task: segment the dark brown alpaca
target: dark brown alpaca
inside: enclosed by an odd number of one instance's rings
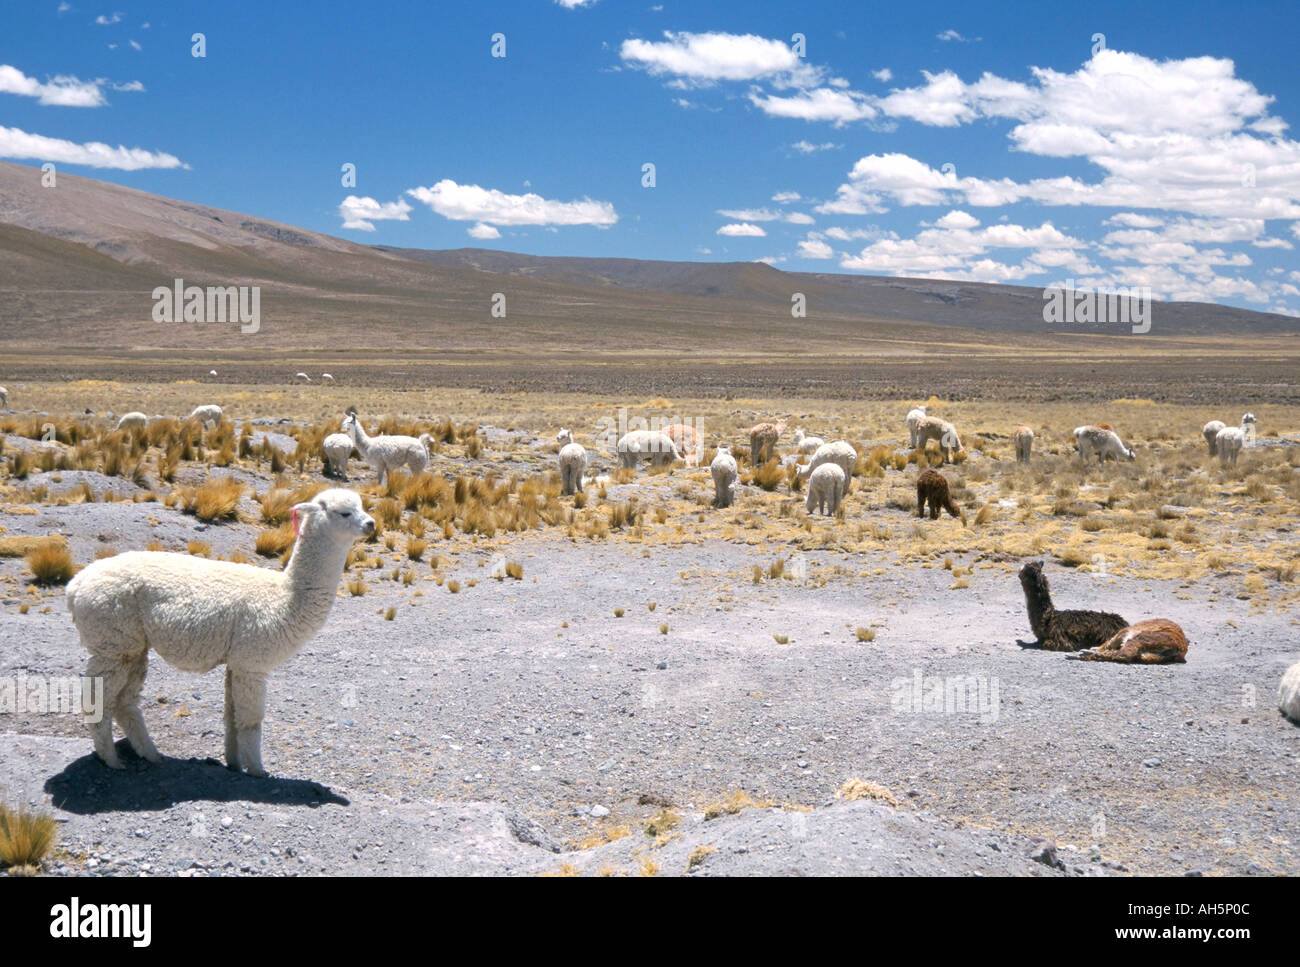
[[[1184,632],[1177,624],[1167,619],[1148,619],[1122,629],[1094,651],[1081,652],[1067,657],[1080,660],[1151,664],[1184,663],[1188,645]]]
[[[1076,651],[1086,648],[1096,648],[1104,644],[1129,624],[1119,615],[1099,611],[1075,610],[1058,611],[1052,604],[1048,582],[1042,571],[1043,562],[1029,562],[1020,570],[1020,581],[1025,594],[1030,624],[1037,638],[1035,642],[1016,641],[1023,647],[1035,647],[1055,651]]]
[[[954,517],[958,518],[966,525],[966,516],[950,497],[948,483],[945,477],[936,471],[927,468],[917,477],[917,498],[918,504],[917,517],[924,517],[928,502],[931,519],[939,519],[941,510],[945,509]]]

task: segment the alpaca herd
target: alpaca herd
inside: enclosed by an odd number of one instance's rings
[[[68,582],[66,596],[71,617],[90,656],[86,676],[103,679],[107,715],[91,728],[95,752],[111,769],[123,767],[112,740],[115,721],[136,753],[153,763],[161,759],[146,727],[140,704],[150,650],[181,670],[200,673],[225,665],[225,743],[228,765],[256,776],[265,775],[260,746],[268,674],[287,661],[325,624],[352,544],[376,531],[357,492],[331,488],[292,508],[295,542],[283,571],[177,553],[129,552],[92,562]],[[1062,652],[1077,660],[1137,664],[1185,663],[1189,642],[1180,626],[1166,618],[1150,618],[1131,623],[1116,613],[1055,608],[1041,560],[1024,564],[1019,574],[1034,642],[1017,641],[1022,647]],[[325,436],[322,446],[327,471],[344,476],[353,450],[377,473],[380,486],[397,469],[421,473],[430,460],[431,436],[368,435],[355,409],[348,410],[339,432]],[[825,441],[799,430],[793,435],[798,477],[806,483],[806,513],[837,516],[850,489],[859,454],[846,440]],[[676,423],[662,431],[638,430],[622,435],[615,448],[619,466],[634,469],[643,456],[659,466],[680,460],[699,467],[705,441],[697,429]],[[966,526],[966,514],[952,498],[947,478],[925,465],[917,477],[917,516],[937,521],[943,510]],[[915,408],[904,421],[913,449],[937,441],[945,464],[963,449],[955,426]],[[1136,454],[1108,424],[1079,426],[1073,433],[1081,460],[1136,460]],[[556,434],[561,496],[582,495],[590,457],[569,428]],[[721,443],[708,467],[717,509],[734,506],[741,476],[730,444]],[[1234,465],[1256,417],[1246,412],[1238,428],[1208,422],[1202,431],[1211,455]],[[762,423],[749,430],[751,467],[778,456],[776,447],[786,423]],[[1298,662],[1283,677],[1278,699],[1283,713],[1300,723],[1300,666]],[[1018,426],[1011,434],[1017,462],[1029,462],[1035,435],[1030,426]],[[220,406],[197,406],[188,418],[208,427],[223,420]],[[144,427],[146,415],[131,411],[117,420],[118,429]]]

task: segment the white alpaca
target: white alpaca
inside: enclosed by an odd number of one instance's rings
[[[951,462],[953,452],[962,450],[963,446],[953,424],[934,417],[923,416],[916,423],[916,437],[913,449],[924,449],[930,440],[935,440],[939,443],[943,462]]]
[[[807,486],[806,509],[810,514],[816,512],[833,516],[838,512],[843,493],[846,489],[846,475],[843,469],[835,463],[822,463],[810,474]]]
[[[738,479],[738,466],[730,451],[730,445],[722,444],[717,449],[716,455],[710,465],[710,470],[715,488],[714,506],[721,508],[730,507],[736,499]]]
[[[209,375],[210,376],[214,376],[214,377],[218,375],[217,371],[214,369],[215,370],[210,370]]]
[[[583,491],[583,476],[587,467],[587,453],[584,447],[574,442],[571,431],[562,427],[556,438],[558,443],[562,444],[558,457],[562,485],[561,494],[567,496]]]
[[[321,376],[322,379],[332,382],[334,381],[334,377],[329,373],[322,373]]]
[[[796,452],[809,454],[813,453],[825,443],[823,439],[818,437],[806,436],[802,429],[797,429],[794,435],[794,441]]]
[[[297,540],[284,571],[175,553],[130,552],[92,562],[68,583],[66,595],[69,611],[90,656],[86,678],[103,680],[104,718],[91,727],[96,754],[112,769],[123,768],[112,740],[112,722],[116,719],[136,753],[154,763],[162,758],[148,734],[139,703],[151,649],[174,667],[201,674],[223,663],[226,667],[225,718],[227,764],[263,777],[260,743],[268,674],[291,658],[323,625],[334,600],[349,550],[358,538],[374,534],[374,524],[354,492],[334,488],[292,508]]]
[[[830,463],[839,467],[843,471],[841,497],[847,495],[851,486],[852,475],[857,463],[857,451],[845,441],[839,440],[819,447],[806,466],[799,468],[798,477],[811,481],[811,477],[820,466]]]
[[[1086,464],[1090,455],[1096,452],[1099,464],[1109,458],[1117,462],[1122,459],[1135,460],[1135,453],[1133,449],[1124,444],[1120,437],[1112,430],[1089,425],[1076,428],[1074,434],[1077,449],[1081,457],[1082,462]]]
[[[1288,668],[1284,674],[1279,687],[1279,708],[1285,716],[1295,722],[1300,723],[1300,661]]]
[[[347,464],[354,448],[351,435],[340,432],[327,435],[322,443],[324,469],[327,474],[332,474],[347,480]]]
[[[1208,446],[1210,457],[1216,456],[1218,452],[1216,442],[1217,434],[1226,427],[1225,422],[1218,420],[1214,420],[1206,423],[1203,428],[1202,434]]]
[[[1013,436],[1017,462],[1029,462],[1035,436],[1031,428],[1022,425],[1015,430]]]
[[[303,380],[309,383],[312,381],[309,375],[304,372],[299,372],[295,374],[295,378]]]
[[[635,469],[640,456],[649,455],[653,465],[657,466],[682,458],[680,453],[670,437],[661,431],[635,430],[627,433],[618,440],[617,444],[620,466]]]
[[[8,392],[6,388],[0,385],[0,408],[8,409]]]
[[[1245,413],[1241,419],[1240,427],[1226,427],[1218,431],[1215,438],[1214,449],[1220,460],[1221,465],[1236,464],[1238,456],[1248,436],[1253,434],[1253,430],[1247,429],[1257,422],[1253,413]]]
[[[918,445],[917,430],[917,424],[927,416],[925,406],[918,406],[908,412],[905,422],[909,432],[909,445],[911,449],[916,449]]]
[[[116,429],[121,430],[132,428],[143,428],[147,426],[148,418],[143,412],[133,411],[125,414],[119,419],[116,425]]]
[[[355,413],[350,413],[343,419],[342,430],[348,433],[361,458],[377,471],[379,485],[383,484],[391,471],[405,467],[415,474],[421,473],[427,467],[429,456],[424,438],[419,439],[403,435],[386,435],[368,436]]]
[[[191,413],[187,419],[192,420],[198,419],[204,426],[213,425],[219,425],[223,416],[223,412],[220,406],[214,405],[202,405],[195,408]]]

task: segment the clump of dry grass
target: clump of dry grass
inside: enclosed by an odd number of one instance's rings
[[[665,808],[646,822],[643,827],[647,836],[654,838],[670,832],[679,826],[681,822],[681,817],[671,810]]]
[[[897,807],[901,806],[902,802],[888,789],[880,785],[863,781],[852,777],[844,783],[836,793],[837,797],[848,801],[867,799]]]
[[[29,550],[26,556],[26,562],[33,575],[35,584],[46,586],[67,584],[75,572],[76,568],[66,545],[61,542],[47,542]]]
[[[865,642],[870,642],[874,640],[876,636],[876,632],[870,628],[864,627],[856,627],[854,634],[858,641]]]
[[[184,491],[180,496],[183,512],[192,514],[202,521],[209,522],[233,519],[236,515],[239,501],[244,494],[245,484],[232,477],[212,477],[194,489]]]
[[[735,790],[725,799],[720,802],[709,805],[704,809],[704,817],[706,821],[718,818],[724,815],[735,815],[748,808],[766,808],[770,806],[770,802],[757,800],[744,790]]]
[[[368,589],[360,575],[358,575],[344,585],[352,596],[361,596],[365,594]]]
[[[743,482],[757,486],[766,491],[770,492],[776,490],[781,483],[786,480],[786,472],[781,466],[779,460],[775,457],[770,459],[762,465],[752,469],[748,476]]]
[[[64,543],[62,537],[46,535],[44,536],[12,536],[0,537],[0,557],[24,557],[32,551],[40,548],[48,544],[62,545]]]
[[[258,534],[255,540],[255,552],[264,557],[275,557],[281,555],[291,547],[295,540],[294,530],[291,523],[286,523],[277,527],[265,529]]]
[[[688,864],[688,871],[693,869],[702,864],[707,857],[711,854],[717,852],[716,846],[706,844],[695,847],[689,855]]]
[[[0,802],[0,862],[9,867],[19,868],[38,867],[54,844],[57,826],[53,817],[42,811],[32,811],[21,805],[16,809]]]
[[[190,555],[202,557],[206,558],[211,556],[211,547],[210,543],[198,540],[192,540],[187,543],[187,551]]]

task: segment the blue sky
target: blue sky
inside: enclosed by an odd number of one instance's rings
[[[482,246],[539,254],[769,262],[785,269],[957,278],[1041,286],[1054,282],[1151,287],[1156,297],[1204,300],[1300,315],[1300,134],[1300,77],[1294,59],[1300,4],[1079,4],[643,2],[527,0],[488,3],[2,2],[0,44],[0,157],[60,169],[371,243],[430,248]],[[356,187],[341,185],[343,163],[356,165]],[[196,32],[204,34],[206,57],[191,54]],[[491,56],[497,33],[505,36],[505,57]],[[654,164],[655,187],[642,186],[646,163]]]

